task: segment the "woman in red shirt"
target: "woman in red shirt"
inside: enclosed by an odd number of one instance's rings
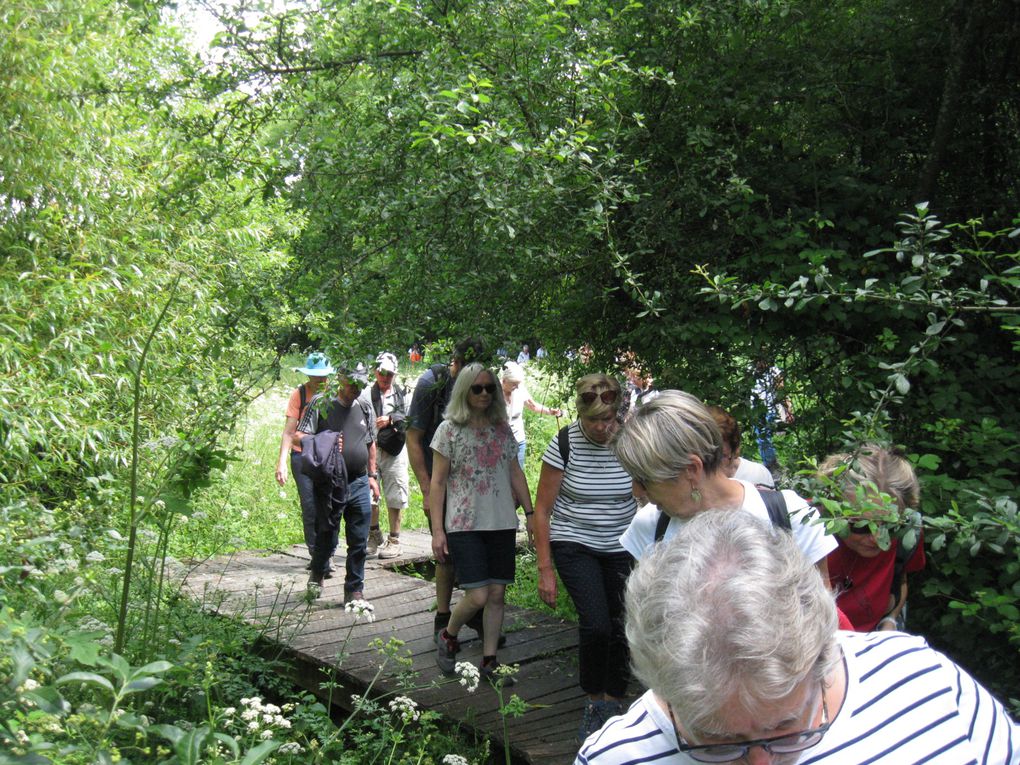
[[[843,487],[845,499],[852,503],[875,503],[879,492],[892,498],[896,504],[896,527],[905,534],[888,534],[888,549],[883,549],[876,534],[892,519],[878,507],[864,509],[859,517],[851,518],[848,527],[838,538],[838,547],[827,558],[831,589],[836,593],[838,606],[858,632],[903,629],[907,591],[906,573],[924,569],[925,561],[920,524],[902,523],[912,515],[916,518],[919,499],[919,482],[909,462],[901,455],[873,444],[865,444],[857,454],[838,454],[828,457],[820,467],[820,473]]]

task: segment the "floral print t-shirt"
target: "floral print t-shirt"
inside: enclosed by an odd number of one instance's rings
[[[445,525],[447,532],[504,530],[517,528],[517,517],[510,480],[511,463],[516,463],[518,446],[509,425],[504,423],[482,427],[461,426],[445,420],[440,425],[431,441],[431,448],[450,461],[447,491]]]

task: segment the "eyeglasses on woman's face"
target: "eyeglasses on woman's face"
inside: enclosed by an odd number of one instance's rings
[[[484,392],[494,396],[497,386],[493,383],[489,383],[487,384],[472,384],[470,387],[471,394],[480,395]]]
[[[584,404],[589,405],[593,403],[598,398],[605,404],[612,404],[618,399],[618,391],[611,389],[605,390],[600,393],[593,390],[584,392],[580,394],[580,398]]]
[[[735,762],[746,757],[751,749],[757,747],[772,755],[785,755],[800,752],[817,745],[831,726],[825,699],[825,690],[823,685],[822,689],[822,719],[819,727],[779,736],[728,743],[699,745],[688,744],[681,734],[671,704],[667,706],[679,742],[678,749],[698,762],[713,763]]]

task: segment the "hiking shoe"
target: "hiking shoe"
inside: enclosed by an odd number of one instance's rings
[[[319,574],[311,573],[306,586],[306,596],[308,600],[312,600],[316,599],[321,595],[323,588],[323,575]]]
[[[383,544],[378,547],[378,557],[380,560],[400,557],[401,553],[401,547],[398,539],[389,536]]]
[[[484,628],[483,609],[476,612],[464,625],[468,627],[477,633],[479,641],[484,641]],[[501,633],[496,647],[503,648],[506,644],[506,635]]]
[[[487,663],[483,662],[479,668],[481,677],[494,686],[508,687],[515,684],[516,680],[513,675],[499,670],[503,665],[497,660]]]
[[[437,651],[436,658],[437,664],[444,673],[449,675],[454,673],[456,662],[456,656],[460,648],[458,639],[448,634],[445,628],[442,628],[436,638]]]
[[[379,546],[383,544],[383,538],[381,529],[378,528],[370,530],[367,542],[367,552],[368,556],[376,555],[378,550]]]
[[[344,605],[359,600],[364,600],[363,591],[359,590],[357,591],[347,592],[345,591],[344,601]]]
[[[578,742],[582,744],[591,734],[599,731],[609,719],[623,713],[622,703],[616,701],[608,700],[589,701],[586,702],[581,724],[578,730]]]

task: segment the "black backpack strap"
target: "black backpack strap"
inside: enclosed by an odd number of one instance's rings
[[[767,510],[772,525],[788,531],[792,531],[792,525],[787,507],[785,498],[781,492],[768,489],[763,489],[759,487],[758,490]]]
[[[657,543],[663,539],[671,518],[665,512],[660,511],[655,528],[654,541]]]
[[[375,411],[376,417],[382,417],[382,402],[381,393],[377,384],[371,385],[370,394]]]
[[[559,451],[563,465],[563,470],[565,473],[569,460],[570,447],[569,436],[569,424],[558,430],[557,437]]]
[[[305,409],[307,405],[307,394],[305,384],[300,384],[298,387],[300,399],[299,420],[303,417]]]

